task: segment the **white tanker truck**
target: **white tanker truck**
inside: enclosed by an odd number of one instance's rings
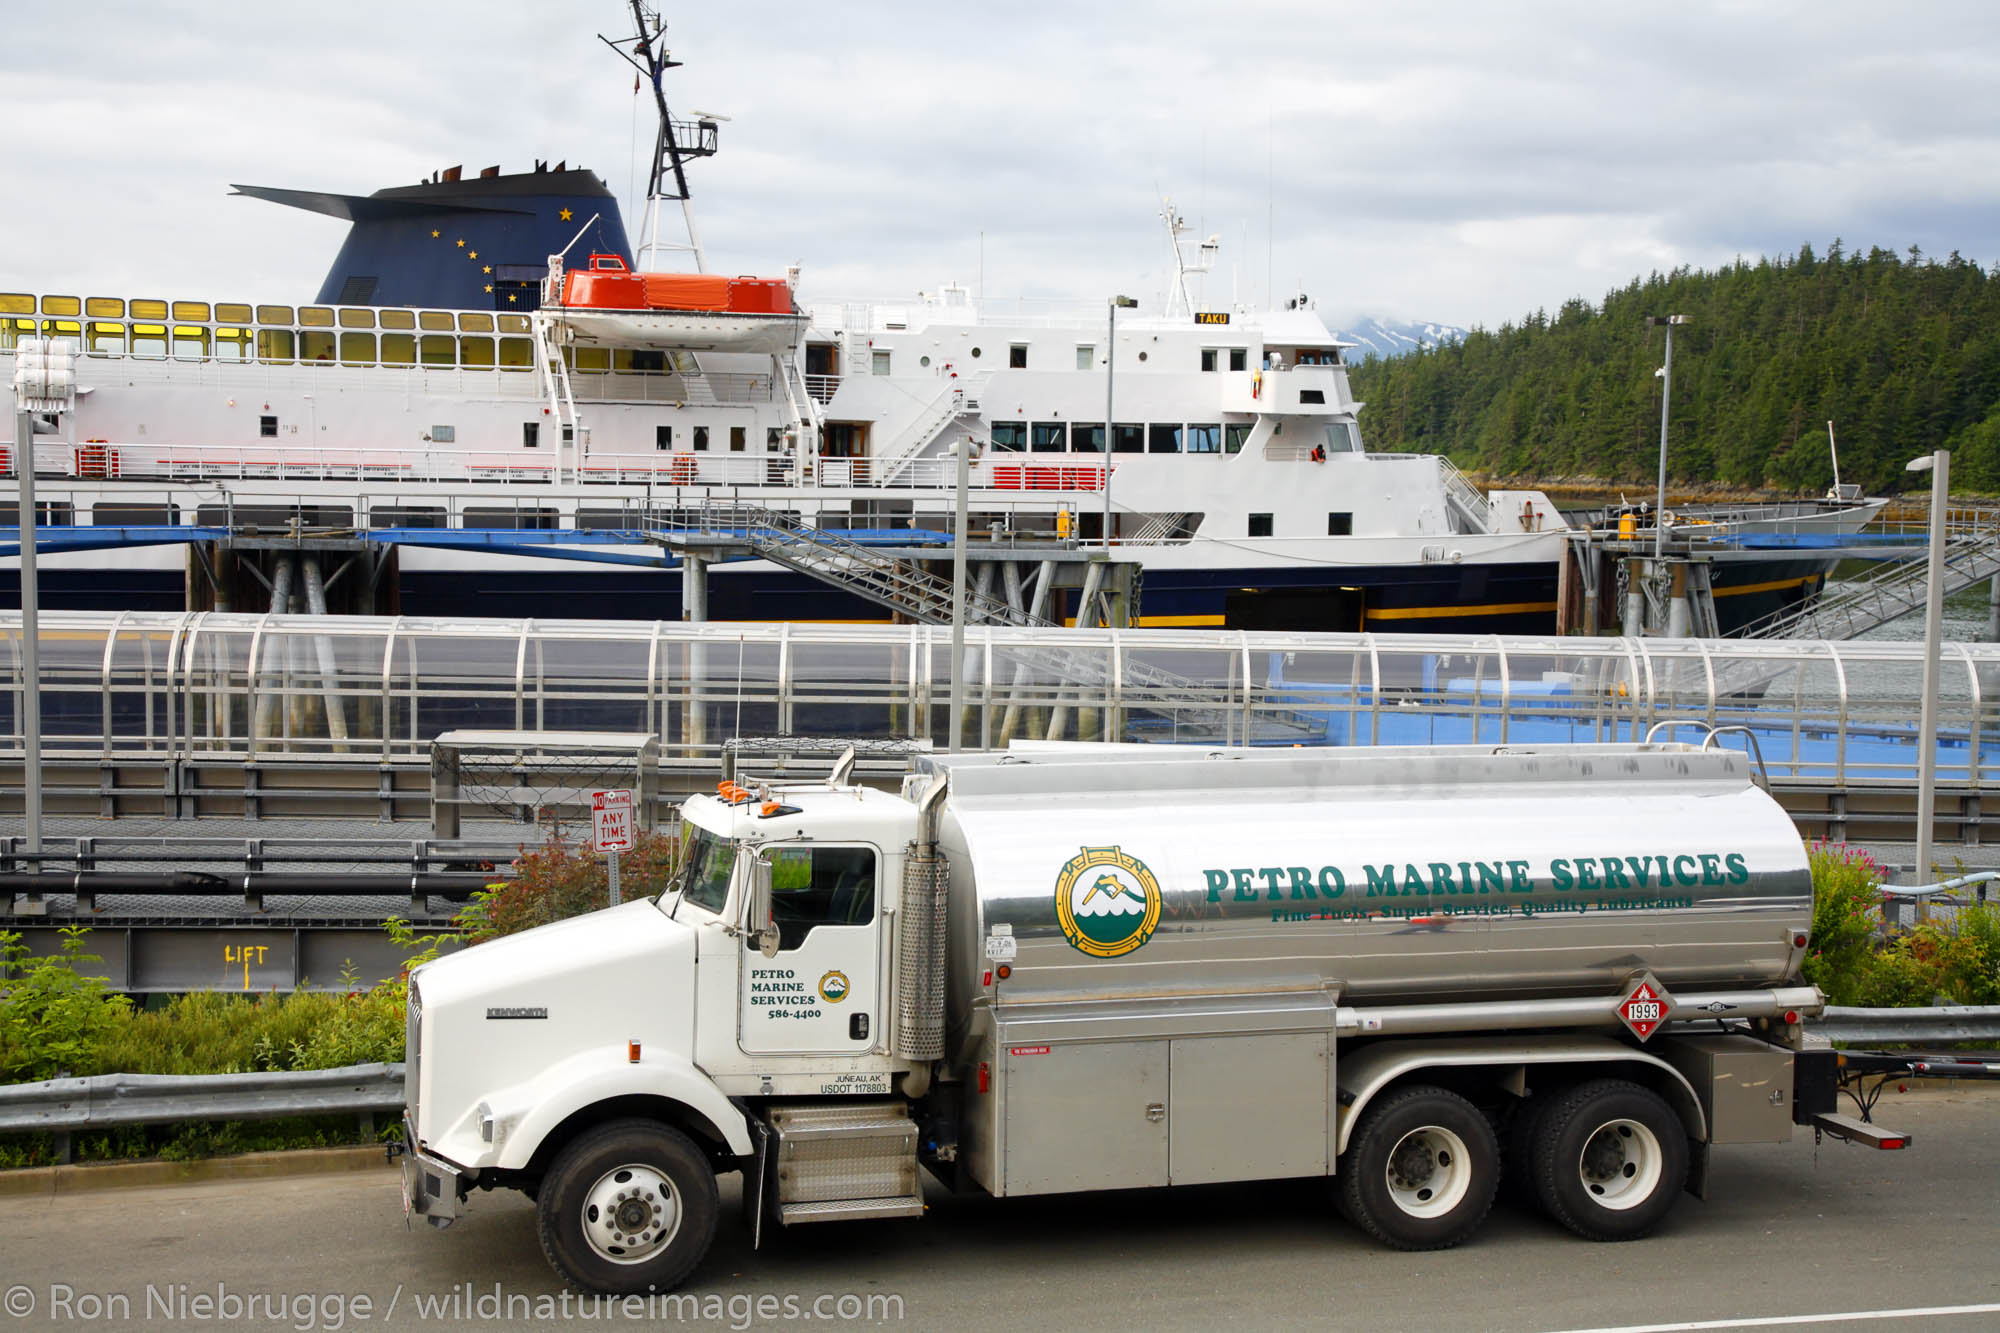
[[[408,1019],[405,1208],[447,1226],[473,1188],[516,1187],[534,1197],[547,1258],[578,1287],[611,1294],[670,1290],[700,1263],[718,1225],[718,1175],[740,1171],[748,1227],[920,1215],[925,1172],[949,1189],[1006,1196],[1326,1175],[1341,1212],[1384,1243],[1412,1250],[1456,1245],[1477,1230],[1506,1170],[1562,1225],[1592,1240],[1631,1239],[1654,1227],[1683,1190],[1703,1194],[1711,1145],[1784,1141],[1802,1124],[1889,1147],[1901,1138],[1834,1114],[1835,1059],[1801,1032],[1822,997],[1801,979],[1813,893],[1801,839],[1738,752],[1677,744],[1326,751],[1077,746],[922,759],[897,796],[852,783],[844,761],[828,782],[720,790],[685,802],[683,867],[659,895],[427,962],[412,975]]]

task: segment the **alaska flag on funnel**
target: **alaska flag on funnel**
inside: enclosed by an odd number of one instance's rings
[[[533,172],[455,179],[457,168],[414,186],[389,188],[364,196],[235,185],[235,193],[349,220],[353,224],[315,300],[323,304],[524,311],[536,308],[548,257],[559,252],[590,223],[568,258],[573,263],[592,253],[617,254],[632,264],[629,244],[615,197],[594,173],[582,169],[549,171],[539,167]]]

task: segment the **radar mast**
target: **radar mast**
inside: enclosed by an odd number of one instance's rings
[[[664,72],[682,64],[671,59],[665,40],[665,25],[654,5],[641,0],[630,0],[636,33],[620,41],[601,35],[599,39],[625,59],[652,87],[658,122],[645,208],[639,232],[641,240],[634,257],[639,271],[655,271],[661,251],[680,251],[692,255],[696,272],[706,272],[705,258],[691,203],[685,168],[690,160],[713,156],[717,150],[717,118],[698,113],[696,121],[675,121],[669,110],[662,83]],[[686,243],[661,241],[659,234],[662,204],[679,203],[687,236]]]

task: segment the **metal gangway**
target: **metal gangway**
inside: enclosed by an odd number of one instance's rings
[[[1926,547],[1912,547],[1912,559],[1881,561],[1865,575],[1799,606],[1784,609],[1735,629],[1730,637],[1847,640],[1923,608],[1927,594],[1928,566]],[[1947,511],[1944,550],[1944,591],[1947,595],[2000,576],[2000,506],[1961,506]],[[1926,531],[1920,524],[1890,535],[1910,535]]]
[[[798,516],[751,503],[696,504],[645,530],[647,537],[671,548],[687,548],[691,536],[707,544],[739,544],[756,555],[926,624],[951,624],[953,613],[953,582],[912,561],[905,560],[808,523]],[[966,623],[1052,627],[1057,624],[974,587],[966,588]]]

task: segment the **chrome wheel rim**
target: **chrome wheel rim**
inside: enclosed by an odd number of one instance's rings
[[[1657,1136],[1646,1126],[1634,1120],[1616,1119],[1601,1126],[1586,1140],[1576,1165],[1583,1190],[1600,1206],[1615,1211],[1629,1210],[1645,1202],[1656,1191],[1664,1170],[1664,1154]]]
[[[580,1211],[581,1231],[593,1251],[603,1259],[616,1264],[637,1264],[651,1259],[672,1242],[680,1226],[683,1212],[679,1193],[671,1179],[652,1166],[634,1163],[617,1167],[601,1175],[586,1192]]]
[[[1424,1126],[1403,1136],[1388,1155],[1385,1177],[1389,1195],[1399,1210],[1414,1218],[1435,1218],[1449,1213],[1463,1201],[1471,1186],[1472,1157],[1462,1138],[1440,1126]]]

